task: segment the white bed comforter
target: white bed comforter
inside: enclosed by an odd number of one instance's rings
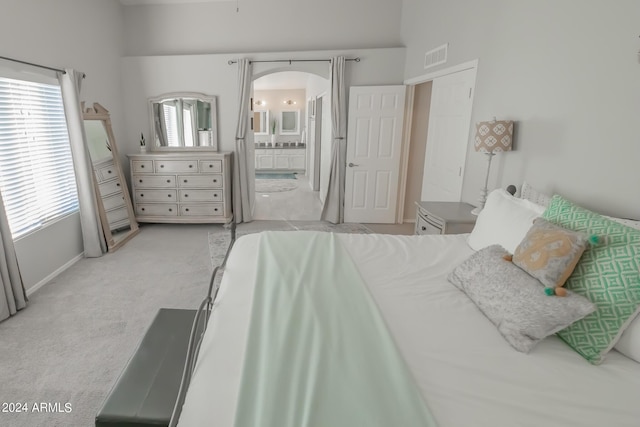
[[[548,338],[526,355],[513,350],[468,298],[445,279],[448,273],[473,252],[466,243],[466,235],[430,236],[402,236],[341,234],[340,239],[352,256],[380,309],[423,394],[426,402],[440,427],[516,427],[584,427],[595,426],[640,427],[640,365],[613,350],[601,366],[593,366],[555,337]],[[255,278],[255,261],[258,235],[249,235],[238,239],[226,267],[221,288],[203,343],[179,423],[179,427],[233,427],[248,324],[248,316]]]

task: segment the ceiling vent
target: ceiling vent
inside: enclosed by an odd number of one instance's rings
[[[427,69],[447,62],[447,57],[448,43],[441,46],[427,52],[426,51],[425,57],[424,68]]]

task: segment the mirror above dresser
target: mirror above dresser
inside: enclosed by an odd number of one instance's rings
[[[173,92],[150,98],[148,103],[149,109],[151,143],[149,144],[151,151],[218,151],[218,138],[216,97],[194,92]]]

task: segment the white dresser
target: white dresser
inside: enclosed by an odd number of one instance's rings
[[[135,215],[138,222],[179,223],[225,223],[231,221],[231,157],[230,153],[188,152],[190,153],[154,153],[129,155]]]

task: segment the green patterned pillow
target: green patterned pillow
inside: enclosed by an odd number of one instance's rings
[[[615,344],[624,330],[640,310],[640,232],[578,206],[556,194],[542,217],[563,227],[598,237],[599,242],[587,248],[572,274],[566,282],[567,288],[586,297],[597,306],[597,311],[557,333],[559,337],[591,363],[598,364],[602,362],[606,354]]]

